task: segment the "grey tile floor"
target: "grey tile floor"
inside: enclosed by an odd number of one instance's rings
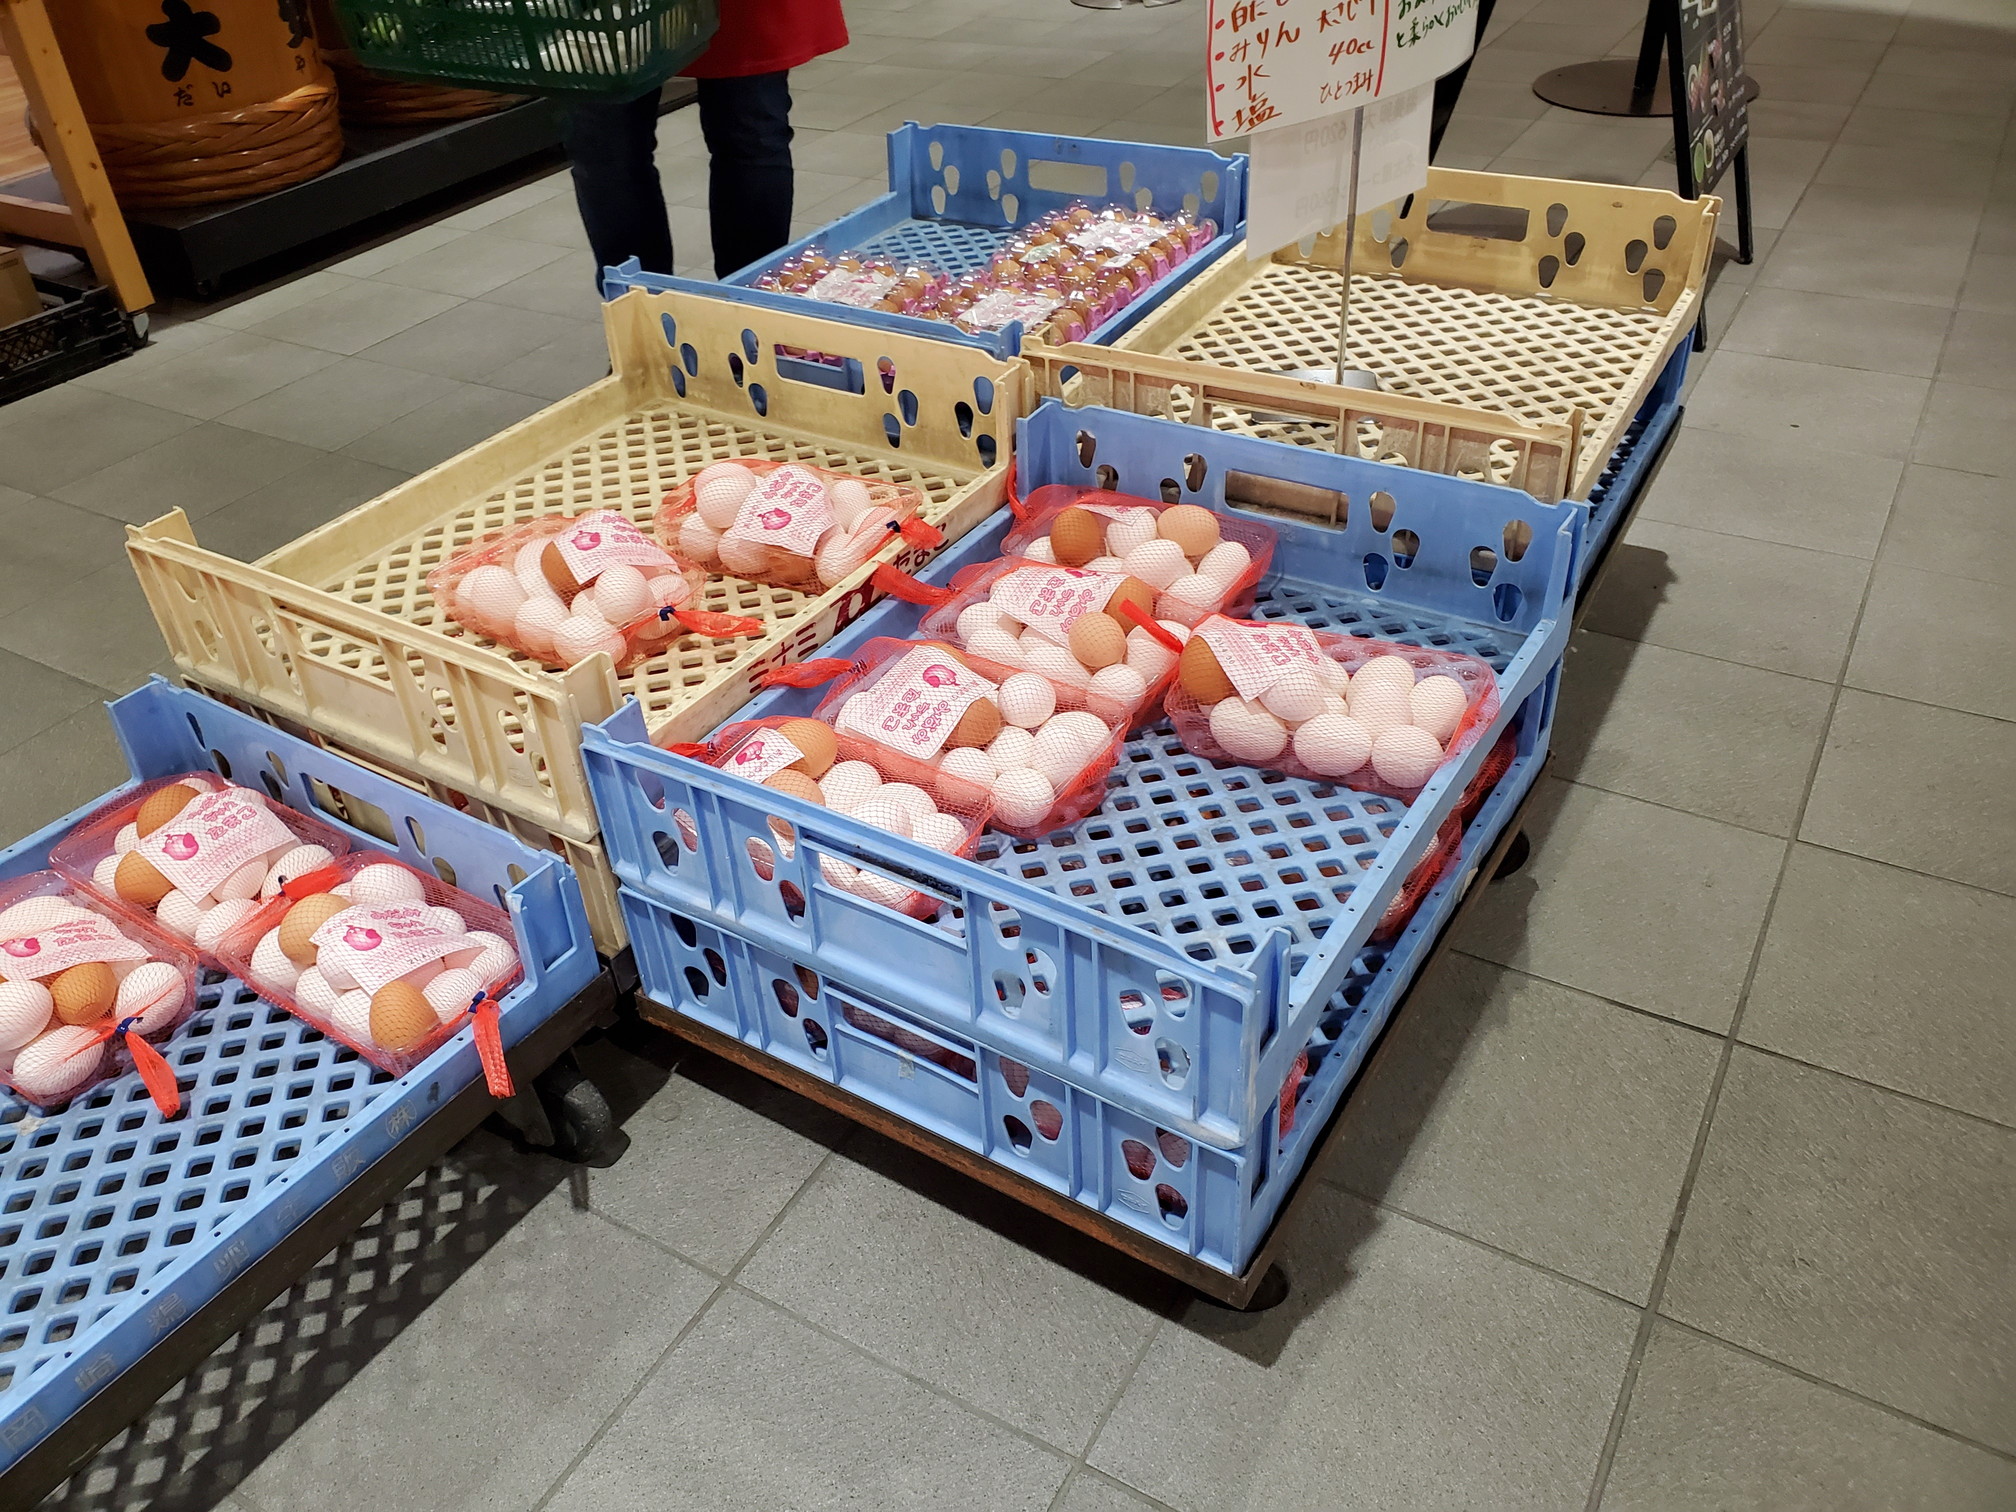
[[[1394,1030],[1290,1248],[1292,1299],[1255,1318],[1188,1301],[877,1139],[642,1029],[595,1047],[636,1143],[617,1168],[582,1176],[479,1135],[324,1263],[51,1500],[53,1508],[313,1512],[317,1509],[959,1509],[1222,1512],[1259,1508],[1984,1509],[2016,1507],[2016,693],[2016,132],[2016,17],[2007,0],[1752,0],[1759,260],[1719,267],[1685,427],[1573,652],[1555,765],[1533,809],[1533,863],[1492,893]],[[183,507],[206,543],[253,557],[602,374],[588,264],[564,177],[554,174],[223,308],[172,310],[153,349],[0,413],[0,506],[17,548],[0,566],[0,834],[15,835],[110,785],[121,770],[94,704],[163,664],[118,549],[121,524]],[[854,45],[797,76],[801,226],[821,224],[879,189],[884,131],[907,117],[1197,142],[1202,6],[1094,13],[1054,0],[847,0]],[[1634,47],[1636,0],[1503,0],[1442,161],[1671,186],[1665,127],[1551,110],[1527,86],[1553,65]],[[689,271],[708,264],[698,123],[686,112],[663,123],[661,165]]]

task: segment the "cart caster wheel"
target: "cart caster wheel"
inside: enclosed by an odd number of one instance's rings
[[[631,1139],[617,1124],[602,1091],[580,1069],[571,1055],[566,1055],[535,1080],[534,1087],[554,1135],[550,1153],[559,1158],[598,1169],[612,1166],[626,1151]]]
[[[1224,1306],[1227,1311],[1250,1315],[1266,1312],[1280,1305],[1290,1294],[1290,1285],[1287,1274],[1279,1264],[1274,1264],[1266,1272],[1252,1295],[1243,1306],[1217,1305]]]
[[[1525,866],[1530,857],[1530,843],[1526,834],[1523,830],[1514,836],[1507,848],[1493,876],[1492,881],[1499,881],[1514,875]]]

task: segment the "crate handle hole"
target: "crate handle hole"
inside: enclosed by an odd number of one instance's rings
[[[992,434],[983,434],[976,439],[976,448],[984,468],[992,468],[995,464],[998,453],[998,443]]]
[[[1548,207],[1545,218],[1547,232],[1550,237],[1560,237],[1568,219],[1568,208],[1563,204],[1556,202]]]
[[[827,1059],[828,1049],[828,1037],[823,1027],[814,1020],[807,1018],[801,1021],[808,1046],[816,1057],[822,1060]]]
[[[1674,217],[1667,215],[1661,215],[1653,222],[1653,245],[1658,249],[1663,251],[1669,246],[1677,230],[1677,223]]]
[[[1572,232],[1564,239],[1563,252],[1565,262],[1570,266],[1577,265],[1586,246],[1586,238],[1579,232]]]
[[[675,363],[668,366],[668,371],[671,383],[676,395],[683,399],[686,394],[686,376],[682,368]]]
[[[687,850],[697,852],[699,845],[699,837],[696,823],[691,814],[684,809],[674,809],[673,817],[680,839]]]
[[[1019,1017],[1027,995],[1027,984],[1019,974],[1005,971],[995,971],[993,980],[996,997],[1001,1009],[1008,1017]]]
[[[697,351],[691,343],[681,345],[679,349],[681,362],[689,376],[697,376],[699,371],[699,361]]]
[[[1159,1183],[1155,1189],[1158,1208],[1165,1223],[1171,1229],[1179,1228],[1187,1216],[1188,1202],[1177,1189],[1166,1183]]]
[[[437,875],[443,882],[452,887],[457,885],[457,876],[455,868],[446,858],[437,856],[432,859],[431,864]]]
[[[1107,491],[1117,491],[1119,480],[1118,470],[1108,464],[1099,464],[1095,473],[1098,488]]]
[[[1382,588],[1386,577],[1388,564],[1386,558],[1378,553],[1368,553],[1364,559],[1364,576],[1369,589],[1376,592]]]
[[[943,170],[944,185],[948,194],[956,195],[959,191],[961,175],[957,164],[946,164]]]
[[[1407,258],[1409,250],[1409,241],[1403,237],[1394,240],[1389,251],[1390,264],[1396,269],[1402,268]]]
[[[1200,180],[1200,192],[1203,200],[1215,200],[1218,194],[1220,181],[1218,173],[1214,170],[1206,170]]]
[[[1192,1153],[1192,1145],[1188,1139],[1169,1130],[1158,1127],[1155,1132],[1156,1141],[1163,1159],[1171,1168],[1181,1170],[1188,1162]]]
[[[891,448],[900,448],[901,442],[901,426],[896,414],[885,412],[883,419],[883,427],[885,435]]]
[[[663,831],[656,831],[652,836],[653,844],[664,866],[670,870],[676,870],[680,864],[681,856],[678,846],[671,836]]]
[[[1012,180],[1016,176],[1018,165],[1017,155],[1012,149],[1004,148],[1000,154],[1000,171],[1004,179]]]
[[[1523,593],[1517,584],[1508,581],[1499,583],[1493,590],[1494,611],[1501,622],[1511,624],[1519,614],[1523,601]]]
[[[745,366],[739,353],[731,352],[728,356],[728,364],[733,380],[738,387],[744,386],[746,381]]]
[[[1197,216],[1201,208],[1202,203],[1199,196],[1194,193],[1186,193],[1182,199],[1182,208],[1185,213],[1193,218]]]
[[[1403,529],[1394,532],[1392,539],[1395,565],[1403,569],[1411,566],[1419,551],[1420,542],[1418,534],[1408,529]]]
[[[727,970],[723,957],[714,949],[710,948],[704,951],[704,957],[716,984],[726,986],[728,981]]]
[[[817,999],[822,991],[819,976],[809,968],[799,963],[794,968],[794,973],[797,978],[800,989],[807,997]]]
[[[971,438],[973,432],[974,414],[973,407],[962,400],[955,404],[955,418],[960,435],[964,438]]]
[[[776,857],[770,846],[760,838],[750,837],[746,842],[746,849],[751,868],[759,881],[768,884],[774,880]]]
[[[1062,1132],[1063,1118],[1061,1110],[1047,1100],[1039,1099],[1030,1104],[1030,1112],[1034,1120],[1037,1131],[1046,1142],[1055,1142]]]
[[[1133,1034],[1145,1036],[1152,1030],[1154,1014],[1144,993],[1134,989],[1126,989],[1119,993],[1117,1003],[1126,1026]]]
[[[799,995],[795,987],[779,978],[773,978],[772,985],[773,994],[781,1011],[788,1017],[797,1017],[799,1010]]]
[[[690,995],[696,1000],[703,1000],[709,995],[710,985],[705,974],[696,967],[688,965],[684,970]]]
[[[773,816],[768,819],[768,827],[776,843],[779,856],[786,861],[792,860],[795,854],[796,846],[795,828],[787,821]]]
[[[1117,171],[1121,192],[1132,192],[1135,186],[1136,174],[1135,165],[1130,161],[1123,161],[1118,167]]]
[[[1375,531],[1383,533],[1390,528],[1396,509],[1395,501],[1390,494],[1382,490],[1375,490],[1369,497],[1368,502],[1371,522]]]
[[[974,391],[976,404],[981,414],[991,414],[995,397],[995,389],[993,381],[984,376],[979,376],[974,379]]]
[[[990,169],[985,177],[989,198],[998,201],[1001,195],[1002,181],[1000,173],[996,170]]]
[[[948,203],[948,198],[943,184],[934,184],[930,191],[930,198],[933,210],[939,216],[944,216]]]
[[[1490,547],[1482,545],[1472,548],[1469,556],[1471,575],[1475,584],[1480,587],[1488,584],[1497,567],[1498,557],[1496,552]]]
[[[1012,1094],[1018,1099],[1025,1096],[1030,1082],[1030,1072],[1027,1066],[1003,1055],[1000,1060],[1000,1069],[1004,1082]]]
[[[1181,485],[1178,480],[1172,477],[1166,477],[1159,483],[1159,490],[1162,501],[1166,504],[1173,505],[1181,502],[1182,492]]]
[[[678,345],[677,336],[677,324],[672,314],[664,311],[660,316],[661,328],[668,347],[673,348]]]
[[[1504,557],[1514,563],[1522,560],[1533,539],[1533,529],[1529,521],[1515,518],[1506,522],[1503,533]]]
[[[1185,466],[1184,480],[1188,490],[1194,493],[1201,491],[1208,474],[1208,464],[1202,455],[1194,453],[1186,455],[1184,460]]]
[[[1158,975],[1158,984],[1163,1002],[1163,1011],[1173,1019],[1181,1020],[1187,1013],[1190,995],[1189,987],[1184,981],[1161,971]]]
[[[1019,197],[1012,193],[1005,193],[1001,201],[1006,224],[1013,225],[1017,223],[1019,215]]]
[[[1627,272],[1636,276],[1644,265],[1649,249],[1647,243],[1641,239],[1634,239],[1625,246],[1624,260]]]
[[[1018,1154],[1027,1155],[1033,1147],[1034,1137],[1029,1127],[1013,1114],[1003,1116],[1004,1131],[1011,1145]]]
[[[675,932],[685,947],[691,949],[697,947],[697,929],[692,921],[682,916],[673,914],[668,916],[673,924]]]
[[[1181,1089],[1187,1082],[1192,1067],[1189,1053],[1181,1045],[1165,1038],[1157,1041],[1156,1046],[1159,1072],[1164,1083],[1172,1089]]]
[[[1643,283],[1647,304],[1656,303],[1667,279],[1664,272],[1655,266],[1645,269]]]
[[[804,895],[794,882],[787,879],[779,883],[779,894],[788,918],[794,923],[801,923],[806,913],[806,905]]]
[[[1144,1142],[1131,1138],[1122,1140],[1121,1151],[1129,1172],[1137,1179],[1145,1181],[1154,1174],[1156,1163],[1154,1151]]]
[[[409,816],[405,822],[408,833],[416,850],[425,855],[427,848],[424,831],[417,818]]]
[[[1549,289],[1556,280],[1560,267],[1560,260],[1551,253],[1540,258],[1537,265],[1537,281],[1543,289]]]
[[[884,356],[877,359],[876,367],[884,393],[891,393],[895,392],[896,374],[896,366],[891,358]]]
[[[905,425],[915,427],[919,412],[919,401],[914,391],[905,388],[897,396],[898,407]]]
[[[1081,430],[1076,433],[1076,446],[1078,459],[1080,466],[1090,468],[1096,455],[1097,443],[1096,438],[1089,432]]]
[[[941,141],[934,139],[928,145],[928,157],[931,168],[935,171],[943,167],[945,159],[944,147]]]
[[[749,387],[749,393],[755,413],[760,417],[767,417],[767,410],[768,406],[767,393],[763,385],[752,382]]]

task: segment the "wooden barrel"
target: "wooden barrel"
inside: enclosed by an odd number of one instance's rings
[[[394,79],[368,72],[359,65],[335,19],[328,0],[311,0],[314,26],[323,57],[333,72],[337,83],[341,116],[346,123],[360,126],[387,127],[464,119],[495,112],[519,102],[525,97],[439,84]]]
[[[334,80],[316,45],[306,0],[65,0],[50,8],[51,19],[115,192],[122,204],[134,207],[186,205],[247,197],[292,185],[327,170],[342,156],[342,140]]]

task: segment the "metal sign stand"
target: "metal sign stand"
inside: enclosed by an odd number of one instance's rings
[[[1358,196],[1364,125],[1364,109],[1361,105],[1354,111],[1351,155],[1346,202],[1345,241],[1341,278],[1337,352],[1335,364],[1289,370],[1288,375],[1306,381],[1336,384],[1341,387],[1374,391],[1381,390],[1380,380],[1372,371],[1348,366],[1349,313],[1356,227],[1359,211]]]

